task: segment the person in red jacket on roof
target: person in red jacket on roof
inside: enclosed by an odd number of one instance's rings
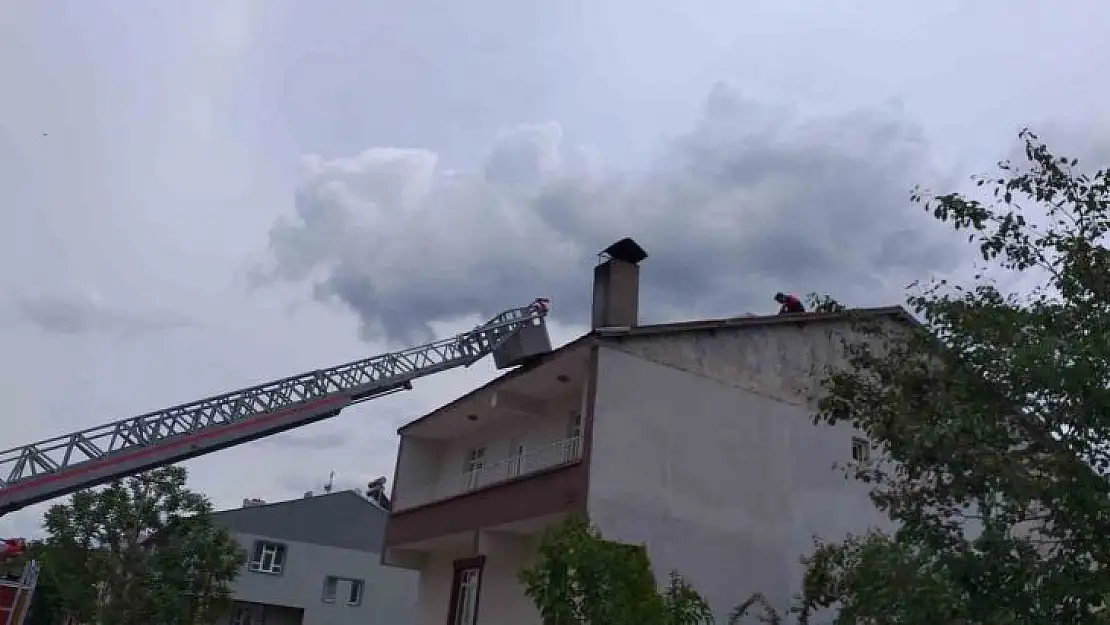
[[[774,297],[775,301],[781,305],[779,314],[800,313],[805,313],[805,308],[801,301],[793,295],[778,292]]]

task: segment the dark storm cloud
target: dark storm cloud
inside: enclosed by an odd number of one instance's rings
[[[634,236],[651,254],[642,271],[645,321],[774,310],[771,295],[777,290],[828,292],[851,305],[898,304],[904,284],[951,268],[958,257],[957,240],[907,201],[912,185],[938,181],[919,130],[893,110],[858,111],[831,117],[800,117],[718,87],[709,97],[699,121],[688,133],[668,141],[649,167],[636,171],[608,171],[596,166],[586,153],[564,147],[558,124],[514,128],[500,137],[483,167],[472,173],[436,173],[436,155],[422,150],[371,149],[352,159],[308,159],[293,218],[280,220],[271,230],[272,265],[261,274],[268,280],[313,281],[316,297],[337,299],[360,315],[364,334],[412,342],[429,336],[428,323],[478,313],[486,316],[544,295],[552,300],[556,317],[567,324],[588,319],[590,269],[599,250],[621,237]]]

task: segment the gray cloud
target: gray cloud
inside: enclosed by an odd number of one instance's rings
[[[334,449],[345,446],[349,441],[349,436],[342,432],[322,432],[314,434],[281,434],[269,437],[262,442],[266,444],[288,449],[301,450],[323,450]]]
[[[169,329],[179,328],[194,325],[192,321],[169,312],[144,310],[134,311],[115,306],[98,297],[87,295],[63,295],[51,294],[27,295],[19,294],[13,300],[15,312],[23,319],[49,333],[67,335],[106,334],[122,337],[131,337]]]
[[[307,158],[293,217],[280,219],[270,231],[272,263],[260,273],[264,281],[312,281],[316,298],[337,300],[359,314],[366,339],[381,336],[408,341],[428,336],[428,323],[476,313],[486,314],[542,296],[552,298],[558,318],[569,323],[587,318],[590,266],[597,251],[621,236],[634,236],[650,252],[642,276],[647,320],[771,310],[774,290],[829,292],[854,305],[889,303],[908,281],[952,268],[956,240],[907,201],[912,185],[939,181],[922,134],[895,109],[863,110],[835,116],[805,118],[717,86],[692,130],[667,142],[646,167],[631,171],[602,168],[587,151],[564,144],[560,125],[521,126],[503,133],[477,172],[437,172],[437,155],[423,150],[370,149],[353,158]]]

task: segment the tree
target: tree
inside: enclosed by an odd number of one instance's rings
[[[114,482],[101,489],[77,492],[68,503],[52,506],[45,515],[44,525],[49,537],[44,541],[43,568],[57,590],[58,607],[82,622],[117,625],[146,625],[153,622],[169,625],[190,625],[213,622],[230,601],[229,585],[236,577],[246,556],[230,533],[216,525],[211,517],[212,505],[206,497],[186,489],[187,472],[181,467],[166,467]]]
[[[671,572],[667,587],[660,594],[645,549],[604,540],[596,529],[583,519],[571,518],[545,532],[536,562],[520,573],[520,578],[547,625],[699,625],[712,623],[712,613],[705,601],[677,572]]]
[[[923,284],[908,301],[922,323],[900,330],[882,329],[860,318],[861,339],[844,345],[851,366],[828,373],[815,422],[851,422],[879,446],[889,461],[858,469],[855,476],[872,484],[872,502],[897,524],[890,534],[872,532],[837,543],[820,544],[807,561],[804,596],[795,608],[801,621],[817,608],[838,608],[837,624],[1090,624],[1110,622],[1104,603],[1110,588],[1110,258],[1104,239],[1110,226],[1110,172],[1083,172],[1075,159],[1055,155],[1033,133],[1023,131],[1024,161],[1000,163],[997,175],[977,179],[978,193],[933,195],[917,189],[912,198],[974,243],[983,261],[978,274],[962,285],[936,281]],[[1023,287],[1002,288],[998,278]]]
[[[826,294],[808,293],[805,297],[809,310],[815,313],[838,313],[846,311],[846,307],[830,296]]]

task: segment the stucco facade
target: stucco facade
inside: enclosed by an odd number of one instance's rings
[[[710,603],[721,620],[737,604],[760,591],[775,605],[785,606],[800,587],[802,569],[798,557],[812,549],[814,535],[832,539],[886,523],[869,502],[866,486],[846,479],[833,465],[850,462],[854,435],[850,427],[814,426],[804,400],[788,402],[643,358],[615,348],[600,349],[587,508],[589,517],[608,539],[645,545],[661,583],[672,568],[681,571]],[[673,343],[685,351],[707,350],[709,346]]]
[[[283,569],[280,575],[244,570],[235,583],[234,595],[236,602],[265,606],[265,625],[407,625],[413,622],[417,580],[410,572],[380,566],[380,554],[285,540],[279,537],[244,534],[236,534],[237,540],[249,555],[259,541],[283,544],[286,550]],[[332,601],[325,601],[324,592],[325,579],[330,576],[345,581],[356,580],[364,584],[358,605],[350,605],[348,591],[341,582]],[[230,624],[233,614],[229,613],[219,621],[219,625]]]

